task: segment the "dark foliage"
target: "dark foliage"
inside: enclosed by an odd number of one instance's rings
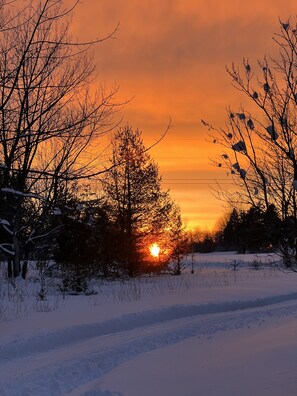
[[[68,207],[66,212],[60,217],[61,226],[55,237],[54,259],[59,265],[61,270],[63,281],[63,288],[71,290],[75,292],[86,292],[89,278],[102,276],[107,277],[111,275],[113,268],[113,256],[114,252],[112,248],[114,241],[113,228],[107,217],[106,209],[97,202],[87,202],[78,204],[75,208]]]
[[[273,204],[272,206],[271,204],[265,212],[258,207],[252,207],[246,211],[237,211],[235,208],[231,213],[227,222],[220,234],[220,245],[227,250],[237,250],[241,253],[251,252],[272,251],[278,248],[282,240],[287,233],[284,228],[287,228],[280,219]]]

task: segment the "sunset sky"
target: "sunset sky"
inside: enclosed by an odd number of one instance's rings
[[[276,49],[272,39],[273,34],[279,30],[278,19],[285,21],[296,16],[297,7],[295,0],[224,0],[83,0],[76,10],[73,21],[75,33],[81,40],[102,37],[113,30],[119,23],[119,27],[113,38],[96,46],[95,55],[99,83],[103,83],[109,89],[116,85],[120,87],[116,98],[120,102],[129,102],[121,109],[122,123],[127,123],[143,132],[144,142],[148,146],[161,136],[171,117],[172,127],[161,143],[151,151],[151,157],[157,161],[164,183],[164,188],[169,188],[174,199],[180,204],[185,224],[211,229],[222,212],[224,204],[216,199],[211,190],[217,179],[231,188],[225,171],[213,167],[210,163],[219,148],[209,141],[206,130],[201,123],[201,118],[217,125],[224,125],[227,105],[237,107],[240,100],[238,93],[232,86],[224,67],[234,62],[240,64],[243,57],[249,58],[252,65],[265,55],[275,54]]]

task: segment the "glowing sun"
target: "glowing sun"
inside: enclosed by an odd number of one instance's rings
[[[160,253],[160,248],[157,243],[153,243],[155,244],[151,245],[149,249],[150,249],[150,252],[153,257],[158,257]]]

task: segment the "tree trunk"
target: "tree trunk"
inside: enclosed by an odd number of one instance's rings
[[[14,235],[13,238],[13,242],[14,250],[15,254],[13,258],[13,277],[15,277],[15,278],[19,276],[21,271],[20,256],[20,246],[19,239],[17,235]]]
[[[18,212],[21,210],[20,205],[16,205],[17,207],[16,212],[17,212],[14,219],[14,226],[12,239],[14,255],[13,258],[13,277],[15,278],[19,276],[21,271],[21,249],[19,236],[20,234],[20,217]]]
[[[13,278],[13,264],[11,259],[8,259],[7,264],[7,274],[8,278]]]

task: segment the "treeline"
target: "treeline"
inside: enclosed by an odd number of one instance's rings
[[[286,241],[286,245],[293,247],[295,241],[290,239],[288,236],[293,235],[294,219],[287,218],[284,222],[279,216],[274,205],[270,205],[266,211],[256,206],[251,207],[247,210],[243,210],[233,209],[227,217],[222,221],[218,230],[212,233],[208,232],[203,233],[195,243],[195,250],[198,252],[225,251],[236,251],[239,253],[270,252],[280,250],[283,246],[283,242]]]
[[[252,252],[264,252],[273,251],[279,248],[281,242],[284,236],[285,226],[279,217],[275,208],[274,205],[270,205],[265,212],[258,207],[252,207],[245,211],[241,211],[234,209],[231,213],[224,228],[218,232],[217,239],[219,245],[228,250],[236,250],[241,253]]]
[[[53,208],[42,225],[43,235],[35,241],[34,236],[37,218],[34,198],[30,197],[23,199],[22,211],[18,215],[21,223],[27,225],[27,233],[18,235],[19,255],[22,277],[26,277],[28,261],[33,260],[38,263],[37,267],[51,275],[56,274],[62,278],[64,292],[69,291],[81,292],[87,290],[89,280],[94,277],[133,277],[146,272],[157,273],[168,268],[171,262],[170,272],[181,274],[182,257],[190,251],[191,246],[181,219],[180,209],[171,198],[168,191],[162,190],[157,164],[151,159],[142,139],[141,132],[127,125],[115,132],[111,147],[110,166],[98,180],[90,186],[76,182],[61,183]],[[2,242],[11,238],[10,227],[11,211],[9,210],[11,201],[20,195],[17,191],[3,189],[0,195],[1,205],[0,213],[3,220],[0,235]],[[8,264],[8,277],[15,277],[13,262],[3,250],[2,257]],[[158,244],[159,251],[155,258],[149,250],[153,244]],[[98,193],[94,197],[96,189]]]

